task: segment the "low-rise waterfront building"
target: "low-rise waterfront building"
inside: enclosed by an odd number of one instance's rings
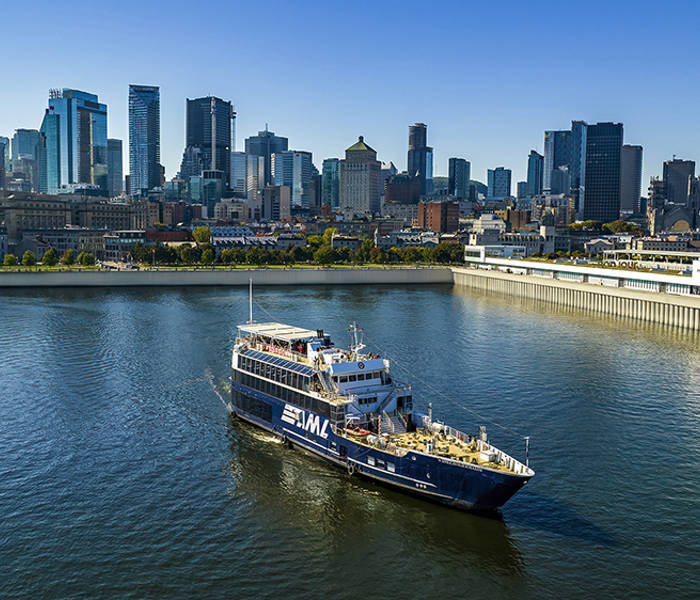
[[[127,262],[130,258],[130,253],[136,244],[146,242],[146,232],[143,230],[120,230],[104,234],[104,260],[114,262]]]
[[[604,286],[680,295],[700,295],[700,253],[694,261],[687,275],[675,275],[657,272],[650,272],[600,267],[580,261],[576,264],[565,264],[540,261],[531,261],[515,258],[515,253],[498,255],[498,249],[493,249],[490,253],[487,246],[465,247],[465,262],[474,268],[500,271],[517,275],[525,275],[550,279]]]

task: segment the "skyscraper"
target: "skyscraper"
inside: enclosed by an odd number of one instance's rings
[[[65,88],[61,90],[50,90],[48,106],[44,119],[45,123],[49,119],[46,130],[57,129],[44,137],[47,165],[60,164],[58,177],[49,177],[51,189],[57,189],[63,185],[78,183],[93,184],[107,191],[107,106],[99,103],[97,95]]]
[[[265,173],[265,162],[263,157],[252,154],[246,154],[247,163],[246,168],[246,193],[248,200],[255,200],[257,193],[265,187],[264,181]]]
[[[581,215],[585,204],[585,187],[586,177],[588,124],[583,121],[572,121],[571,130],[571,148],[570,160],[568,166],[568,172],[570,187],[570,192],[574,197],[574,203],[576,208],[577,214]]]
[[[337,158],[329,158],[323,160],[322,171],[322,187],[321,200],[322,204],[327,204],[333,208],[337,208],[339,204],[340,176],[340,160]]]
[[[129,112],[128,116],[129,128],[129,151],[130,191],[131,195],[146,195],[148,191],[160,185],[160,95],[158,86],[133,85],[129,85]]]
[[[12,139],[11,154],[12,162],[22,157],[28,157],[34,160],[36,159],[36,151],[39,140],[39,131],[32,129],[16,129]]]
[[[340,160],[340,209],[351,215],[362,215],[380,212],[380,201],[381,163],[376,158],[376,151],[365,143],[363,136],[359,136],[358,142],[346,149],[344,159]]]
[[[511,195],[511,170],[503,167],[499,167],[495,169],[489,169],[487,172],[488,191],[487,196],[491,198],[503,198]]]
[[[38,130],[28,129],[17,129],[14,134],[12,140],[11,153],[12,171],[14,177],[23,176],[25,180],[29,182],[32,190],[38,190],[39,188],[37,153],[40,135]]]
[[[0,136],[0,165],[4,170],[8,171],[10,167],[10,139],[4,136]]]
[[[241,196],[246,195],[246,181],[247,157],[245,152],[238,152],[232,151],[230,157],[231,163],[230,172],[231,182],[230,187],[233,192]]]
[[[47,194],[56,194],[60,188],[61,180],[60,115],[46,109],[44,118],[42,122],[37,150],[37,157],[39,180],[39,192]]]
[[[245,152],[252,155],[259,156],[264,158],[264,184],[267,185],[272,182],[272,173],[271,158],[272,154],[279,152],[283,152],[288,150],[288,138],[277,136],[266,128],[264,131],[259,131],[257,136],[251,136],[245,140]]]
[[[180,171],[181,177],[186,179],[192,176],[200,175],[204,171],[211,171],[218,170],[223,172],[224,189],[230,187],[230,155],[232,140],[232,120],[236,117],[231,102],[211,96],[201,98],[187,99],[186,110],[186,146]],[[193,155],[199,156],[199,162],[190,160]],[[195,171],[201,166],[201,172]]]
[[[311,180],[313,168],[312,153],[303,151],[290,150],[273,153],[271,160],[274,186],[287,186],[291,188],[291,198],[292,206],[297,207],[309,208],[311,201]]]
[[[579,204],[578,211],[583,213],[584,220],[595,220],[603,222],[610,222],[618,219],[620,215],[620,180],[621,156],[623,141],[623,126],[619,123],[598,123],[587,127],[586,157],[585,166],[585,194],[583,202]]]
[[[642,155],[643,151],[642,146],[636,145],[623,145],[621,156],[621,193],[620,201],[621,211],[632,212],[637,212],[639,209],[639,204],[641,196],[642,176]]]
[[[432,192],[433,165],[433,151],[432,147],[427,146],[427,126],[423,123],[417,123],[409,127],[409,138],[408,161],[407,171],[410,176],[419,177],[421,188],[421,194],[428,194]]]
[[[544,154],[543,177],[543,190],[547,192],[551,191],[551,180],[552,172],[562,166],[568,167],[571,161],[571,130],[549,130],[544,132]]]
[[[695,161],[675,159],[663,163],[663,179],[665,187],[666,202],[676,204],[687,204],[689,193],[689,180],[695,176]]]
[[[108,193],[110,197],[115,197],[121,194],[123,187],[123,157],[122,140],[116,139],[108,139]]]
[[[527,194],[531,196],[542,194],[543,184],[544,157],[532,149],[528,157],[527,178]]]
[[[464,199],[468,199],[469,193],[470,169],[470,162],[460,158],[450,158],[448,161],[448,194]]]

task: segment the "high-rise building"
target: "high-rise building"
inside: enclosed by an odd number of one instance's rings
[[[547,192],[551,191],[551,177],[553,171],[562,166],[568,167],[571,161],[571,130],[550,130],[544,132],[544,155],[543,178],[543,190]]]
[[[380,212],[380,200],[381,164],[376,158],[376,151],[365,143],[362,135],[357,142],[345,150],[345,158],[340,161],[340,210],[352,215],[362,215]]]
[[[621,153],[621,184],[620,201],[621,211],[634,213],[639,211],[639,205],[641,196],[642,176],[642,159],[643,151],[642,146],[636,145],[623,145]]]
[[[10,139],[4,136],[0,136],[0,166],[6,171],[10,171]]]
[[[384,197],[385,205],[389,204],[416,205],[420,199],[420,182],[418,178],[411,176],[406,173],[400,173],[391,177],[385,182]]]
[[[563,194],[569,194],[571,189],[571,182],[569,174],[569,166],[561,166],[552,171],[550,183],[551,183],[549,193],[554,195]]]
[[[60,125],[60,114],[52,113],[47,108],[40,130],[40,135],[37,147],[37,157],[39,180],[39,192],[46,194],[56,194],[60,188],[61,182]]]
[[[267,185],[272,182],[272,171],[271,158],[273,153],[283,152],[288,150],[288,138],[277,136],[266,128],[264,131],[259,131],[257,136],[252,136],[245,139],[245,152],[252,155],[259,156],[264,158],[263,166],[264,170],[264,184]]]
[[[407,170],[408,174],[419,179],[421,188],[421,195],[430,194],[432,190],[433,166],[433,148],[427,145],[427,126],[423,123],[417,123],[409,127],[409,136],[408,163]]]
[[[129,128],[129,162],[131,194],[136,195],[147,195],[148,191],[160,185],[160,94],[158,86],[132,85],[129,88],[128,124]]]
[[[231,190],[238,195],[243,196],[246,194],[246,183],[247,161],[247,156],[245,152],[238,152],[232,151],[230,157],[231,162],[230,171],[231,182],[230,186]]]
[[[247,161],[246,170],[246,194],[249,201],[255,200],[258,193],[261,190],[265,187],[264,179],[265,177],[265,159],[264,157],[251,154],[246,154]]]
[[[459,226],[459,202],[452,200],[439,200],[437,201],[421,201],[418,205],[418,216],[417,221],[419,227],[428,229],[438,233],[452,233],[457,231]]]
[[[503,167],[499,167],[495,169],[489,169],[487,173],[488,191],[487,196],[491,198],[498,198],[509,197],[511,194],[511,170]]]
[[[116,139],[108,139],[108,193],[110,197],[115,197],[120,195],[123,189],[123,157],[122,140]]]
[[[13,178],[23,178],[26,185],[32,190],[39,191],[39,180],[37,154],[40,135],[38,130],[28,129],[17,129],[14,134],[12,139],[11,154],[11,167]]]
[[[304,151],[289,150],[272,154],[271,161],[274,186],[289,186],[291,190],[291,198],[292,206],[297,207],[309,208],[311,203],[311,180],[313,168],[312,153]]]
[[[675,159],[663,163],[663,179],[665,187],[665,199],[667,203],[687,205],[688,201],[690,180],[695,176],[695,161]]]
[[[329,158],[323,160],[322,169],[322,185],[321,200],[322,204],[327,204],[333,208],[339,207],[340,173],[340,160],[337,158]]]
[[[291,189],[287,186],[266,186],[262,191],[261,213],[260,217],[264,220],[276,221],[287,220],[291,217]]]
[[[579,197],[578,212],[582,213],[583,219],[609,222],[617,220],[620,215],[620,179],[621,157],[623,141],[623,125],[619,123],[598,123],[587,127],[587,133],[585,171],[585,195],[582,203]]]
[[[568,172],[570,184],[570,193],[574,196],[574,201],[578,214],[582,214],[582,207],[585,206],[585,188],[587,156],[587,145],[588,125],[583,121],[572,121],[571,132],[571,154],[568,168]]]
[[[47,169],[51,169],[57,162],[60,166],[57,177],[49,175],[47,179],[47,185],[54,190],[68,184],[91,184],[107,190],[107,106],[99,103],[97,95],[65,88],[61,90],[50,90],[48,106],[42,126],[42,130],[46,130],[43,140]]]
[[[525,181],[517,182],[517,199],[522,200],[520,199],[525,199],[529,197],[528,188],[528,183]]]
[[[231,102],[212,96],[193,99],[187,99],[186,108],[186,145],[180,172],[182,178],[200,175],[205,171],[223,171],[223,188],[228,189],[230,185],[230,155],[232,143],[232,121],[236,117]]]
[[[527,191],[528,195],[533,196],[538,195],[542,193],[543,185],[544,157],[532,149],[528,157],[527,176]]]
[[[463,199],[467,199],[469,195],[470,167],[470,162],[460,158],[450,158],[448,161],[448,194]]]
[[[32,129],[17,129],[13,135],[11,149],[11,158],[13,162],[21,157],[27,157],[33,160],[36,160],[36,152],[39,141],[39,131]]]

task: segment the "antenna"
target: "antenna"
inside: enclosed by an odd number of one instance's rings
[[[249,318],[248,323],[254,323],[253,316],[253,281],[251,277],[249,280]]]
[[[355,359],[357,359],[359,350],[363,349],[365,346],[363,342],[363,331],[357,327],[356,322],[353,322],[348,329],[351,339],[351,349],[355,355]]]

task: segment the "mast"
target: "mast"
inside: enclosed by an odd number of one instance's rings
[[[249,318],[248,323],[252,323],[254,322],[253,317],[253,281],[251,277],[249,280]]]

